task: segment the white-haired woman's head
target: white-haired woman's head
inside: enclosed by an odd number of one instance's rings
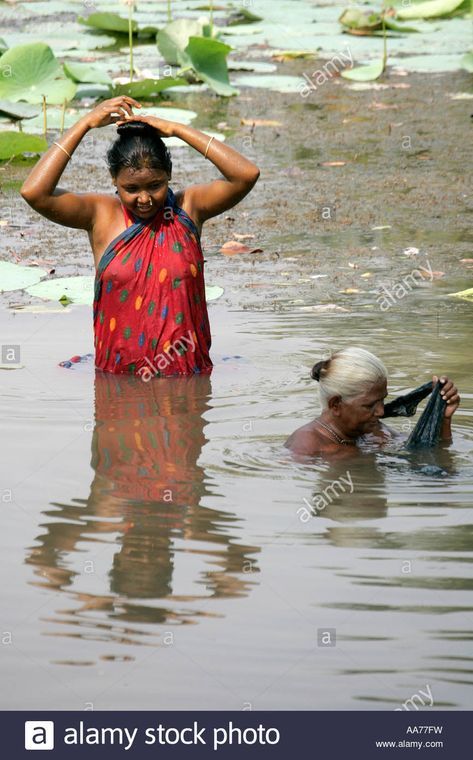
[[[311,376],[318,381],[322,408],[327,409],[331,397],[339,397],[344,401],[348,401],[359,396],[367,391],[374,385],[387,381],[387,370],[382,361],[372,353],[362,348],[352,347],[333,352],[330,358],[316,363],[312,369]]]

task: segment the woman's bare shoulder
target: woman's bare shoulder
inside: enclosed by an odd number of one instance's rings
[[[317,431],[313,426],[313,423],[309,423],[295,430],[283,445],[288,448],[294,453],[309,456],[316,455],[325,449],[323,440]]]

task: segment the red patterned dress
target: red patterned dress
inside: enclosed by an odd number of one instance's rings
[[[195,373],[210,373],[213,367],[209,354],[211,339],[205,294],[204,265],[199,233],[195,224],[182,208],[178,207],[174,192],[169,187],[166,203],[151,219],[143,220],[135,217],[123,206],[127,228],[110,243],[100,260],[95,278],[94,321],[95,367],[107,372],[135,374],[147,381],[156,376],[189,375]]]

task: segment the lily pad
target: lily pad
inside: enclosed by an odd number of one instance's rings
[[[8,116],[11,120],[28,119],[37,116],[39,112],[37,108],[31,106],[23,103],[19,103],[13,104],[6,100],[0,100],[0,114]]]
[[[94,292],[94,276],[75,276],[45,280],[26,288],[26,290],[30,295],[38,297],[45,300],[60,301],[65,296],[67,299],[66,303],[83,304],[92,304]]]
[[[468,300],[473,300],[473,288],[470,288],[465,290],[448,294],[451,296],[453,296]]]
[[[171,87],[187,86],[188,83],[186,79],[174,77],[164,77],[159,79],[146,79],[125,84],[118,84],[114,86],[113,95],[128,95],[134,98],[146,98],[154,95],[158,95],[163,91]]]
[[[47,275],[47,271],[40,268],[32,268],[4,261],[0,261],[0,292],[7,292],[26,288],[40,282],[41,278]]]
[[[27,287],[26,290],[30,295],[38,297],[45,300],[56,301],[67,304],[71,303],[85,305],[92,305],[94,294],[94,276],[75,276],[42,281]],[[206,286],[205,291],[207,301],[215,300],[223,294],[224,290],[219,286]]]
[[[42,43],[33,43],[15,47],[6,51],[0,58],[0,70],[4,73],[0,80],[0,99],[6,99],[13,102],[24,100],[30,103],[41,103],[44,95],[48,103],[62,103],[73,99],[76,91],[76,85],[65,75],[62,67],[55,57],[50,47]]]
[[[205,294],[207,302],[211,301],[216,300],[222,296],[224,292],[223,288],[219,286],[205,286]]]
[[[364,82],[377,79],[383,72],[385,68],[385,64],[383,60],[381,60],[362,66],[341,71],[341,76],[347,79]]]
[[[258,22],[263,20],[262,17],[255,14],[243,7],[241,7],[236,11],[231,14],[228,26],[243,24],[250,24]]]
[[[218,94],[224,96],[230,96],[238,94],[238,90],[230,84],[226,60],[226,56],[233,48],[215,39],[211,38],[191,36],[185,51],[192,67],[200,79],[206,83]]]
[[[299,77],[288,75],[281,75],[262,74],[258,75],[244,75],[237,78],[237,84],[245,86],[256,87],[282,93],[296,93],[300,92],[302,82],[304,81]]]
[[[48,144],[44,138],[18,131],[4,131],[0,133],[0,160],[9,159],[27,152],[30,153],[40,153],[44,151],[48,148]]]
[[[47,126],[48,130],[60,130],[62,122],[62,108],[56,107],[47,107]],[[66,109],[64,116],[64,129],[68,129],[80,119],[88,111],[85,109]],[[28,123],[28,131],[38,134],[43,134],[44,128],[44,118],[42,113],[32,118]]]
[[[121,17],[117,14],[108,12],[99,12],[90,14],[87,18],[80,16],[76,19],[80,23],[103,31],[124,34],[129,34],[129,23],[128,18]],[[138,25],[136,21],[132,19],[131,23],[132,31],[135,35],[138,31]]]
[[[203,23],[197,20],[187,19],[182,18],[171,22],[158,32],[157,37],[157,44],[159,51],[167,64],[185,66],[189,65],[189,61],[184,51],[187,46],[191,36],[199,36],[203,35]]]
[[[470,53],[465,54],[461,60],[462,67],[468,71],[473,73],[473,52],[468,52]]]
[[[463,4],[464,0],[427,0],[429,1],[399,8],[397,12],[397,18],[404,20],[420,18],[424,19],[445,16],[450,14]]]
[[[66,62],[62,65],[67,76],[77,83],[91,83],[112,85],[112,80],[106,71],[86,63],[74,62]]]

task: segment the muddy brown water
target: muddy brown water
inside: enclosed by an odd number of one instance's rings
[[[203,233],[207,283],[223,286],[224,296],[210,305],[215,369],[211,377],[144,382],[95,374],[91,363],[68,370],[56,366],[60,360],[92,351],[91,309],[75,306],[61,313],[31,314],[18,308],[32,301],[19,291],[1,295],[1,344],[20,345],[23,369],[1,372],[2,466],[2,607],[4,708],[117,709],[209,708],[300,709],[395,709],[421,690],[433,694],[420,708],[466,708],[471,706],[473,614],[472,579],[472,457],[471,304],[447,295],[472,284],[473,273],[461,259],[472,258],[470,101],[451,99],[450,93],[471,91],[471,77],[459,74],[387,78],[387,84],[409,83],[410,87],[356,92],[337,80],[324,85],[313,100],[250,89],[228,102],[203,94],[172,99],[200,113],[193,125],[214,130],[223,120],[232,128],[226,139],[261,166],[261,178],[252,193],[237,207],[206,224]],[[420,461],[393,452],[371,453],[337,466],[317,460],[308,464],[295,463],[281,445],[290,432],[319,412],[315,386],[307,377],[311,366],[326,350],[359,344],[379,354],[389,369],[391,395],[413,387],[443,371],[459,385],[463,403],[454,418],[454,442],[448,451]],[[3,260],[52,259],[58,276],[94,272],[85,233],[60,228],[33,214],[16,192],[28,168],[15,163],[0,169]],[[89,134],[60,182],[65,187],[111,191],[103,159],[113,129]],[[215,178],[217,170],[189,149],[173,149],[175,188]],[[264,253],[223,258],[217,249],[235,233],[255,235],[251,242]],[[421,277],[383,310],[379,295],[395,289],[413,270],[445,274]],[[325,493],[327,505],[304,522],[299,511]],[[242,127],[240,118],[277,119],[280,127]],[[284,73],[303,73],[308,62],[285,64]],[[326,491],[348,473],[353,487]],[[412,422],[400,420],[391,424],[407,434]],[[320,165],[344,160],[342,167]]]

